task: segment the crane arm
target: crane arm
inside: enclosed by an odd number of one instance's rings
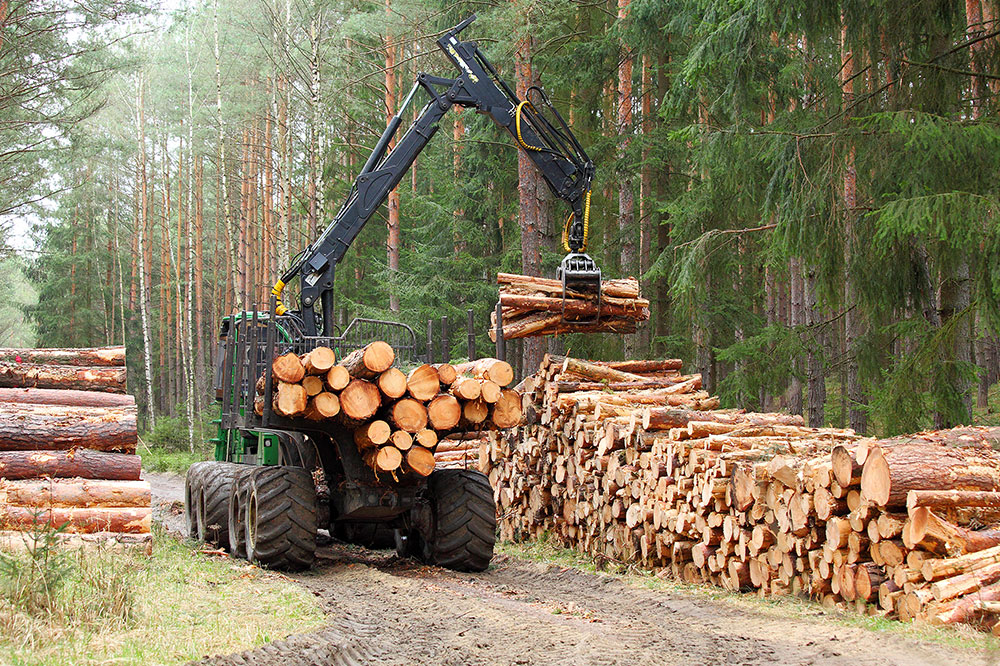
[[[565,285],[585,289],[600,289],[600,271],[585,252],[591,182],[594,176],[594,166],[570,129],[539,88],[530,88],[522,101],[499,75],[474,42],[458,40],[458,34],[476,18],[472,15],[439,38],[437,44],[459,71],[458,78],[450,79],[421,73],[397,112],[391,119],[354,183],[340,210],[323,232],[300,256],[274,286],[280,315],[285,311],[280,299],[285,283],[300,278],[300,298],[303,314],[318,308],[324,336],[333,330],[333,293],[335,269],[361,230],[401,180],[439,128],[439,122],[453,105],[475,108],[509,132],[517,145],[536,165],[553,194],[567,202],[571,210],[564,236],[564,244],[568,253],[559,269]],[[419,90],[426,92],[429,99],[413,123],[390,150],[389,146],[400,127],[403,115]],[[306,335],[317,335],[316,316],[303,316]],[[548,108],[553,115],[554,123],[544,115],[539,107]]]

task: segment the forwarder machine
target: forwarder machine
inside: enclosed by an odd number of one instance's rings
[[[219,336],[214,387],[221,409],[213,461],[193,464],[186,477],[186,510],[189,535],[227,548],[232,554],[269,567],[289,569],[309,568],[314,558],[318,529],[327,528],[333,537],[368,545],[389,535],[399,554],[457,570],[482,571],[489,565],[495,541],[495,507],[491,488],[485,475],[473,470],[437,470],[425,479],[407,479],[391,484],[381,482],[363,462],[349,433],[335,421],[317,422],[277,415],[266,399],[259,417],[253,409],[256,380],[264,375],[264,395],[271,395],[271,363],[275,355],[292,351],[301,354],[323,344],[342,356],[378,338],[392,344],[401,360],[415,361],[415,333],[405,324],[356,319],[341,333],[333,317],[334,272],[350,245],[438,130],[439,122],[453,106],[473,108],[504,128],[540,171],[552,192],[568,203],[571,210],[562,236],[567,254],[557,271],[565,290],[596,293],[600,304],[601,272],[585,251],[594,165],[540,87],[531,87],[522,101],[472,41],[459,41],[458,34],[475,20],[474,14],[442,35],[436,42],[458,71],[457,79],[421,74],[378,141],[335,218],[274,285],[269,311],[243,311],[224,318]],[[429,98],[414,122],[390,149],[408,106],[420,90]],[[286,309],[282,296],[286,284],[299,279],[299,309]]]

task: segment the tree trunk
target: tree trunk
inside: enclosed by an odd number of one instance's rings
[[[149,533],[151,524],[151,508],[142,508],[70,508],[40,509],[36,507],[0,506],[0,524],[8,528],[29,529],[37,525],[49,526],[70,534],[105,532],[128,533],[128,534]]]
[[[861,485],[862,496],[878,506],[905,507],[909,490],[943,490],[954,489],[991,491],[1000,486],[1000,462],[992,453],[970,448],[958,448],[929,444],[894,445],[887,448],[875,447],[869,452],[864,464]]]
[[[146,481],[95,480],[66,479],[62,480],[46,479],[31,479],[29,480],[0,480],[0,505],[63,508],[122,507],[149,507],[151,500],[150,484]]]
[[[146,260],[146,245],[145,232],[149,217],[148,210],[145,145],[144,80],[140,74],[138,83],[136,117],[136,123],[138,132],[139,146],[136,162],[141,195],[140,213],[136,222],[136,241],[138,245],[139,300],[142,337],[142,350],[143,358],[147,416],[150,430],[155,428],[155,414],[152,383],[153,379],[151,353],[149,315],[149,294],[147,288],[148,267]],[[124,377],[121,382],[120,392],[124,392]],[[60,388],[77,388],[65,385]],[[54,386],[45,385],[44,389]]]
[[[14,363],[0,363],[0,388],[27,388],[70,389],[116,393],[125,393],[126,369],[122,367],[91,367],[44,365],[37,366]]]
[[[62,365],[71,366],[102,366],[125,367],[125,346],[119,346],[100,348],[68,348],[24,349],[0,348],[0,362],[15,363]]]
[[[628,52],[628,45],[623,42],[620,46],[621,55],[619,56],[616,125],[618,140],[618,159],[621,164],[618,179],[619,217],[618,223],[621,246],[620,259],[621,275],[632,275],[636,269],[636,248],[635,237],[633,179],[631,166],[626,164],[629,157],[630,139],[632,131],[632,59]],[[623,353],[626,358],[636,357],[637,343],[635,336],[626,335],[623,339]],[[618,0],[618,23],[623,24],[627,19],[630,0]]]
[[[396,275],[399,271],[399,253],[401,240],[400,236],[399,195],[397,186],[389,193],[387,202],[388,214],[387,262],[390,273],[389,282],[389,309],[393,312],[398,312],[400,308],[397,279]],[[385,84],[386,88],[385,100],[387,125],[396,113],[396,53],[397,47],[393,40],[393,36],[390,30],[386,36]],[[386,15],[388,23],[392,21],[392,0],[386,0]],[[395,146],[395,138],[390,144],[389,151]]]
[[[133,395],[111,393],[89,390],[47,389],[36,388],[0,388],[0,403],[30,404],[103,407],[134,407],[136,403]]]
[[[821,316],[817,307],[816,282],[816,269],[810,265],[806,271],[804,286],[806,324],[809,328],[806,341],[807,349],[806,365],[807,383],[808,424],[812,427],[821,427],[826,423],[825,414],[826,390],[823,360],[823,335],[820,330]]]

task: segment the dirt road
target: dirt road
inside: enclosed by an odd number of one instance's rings
[[[499,556],[487,573],[463,574],[403,561],[385,552],[335,545],[322,548],[316,569],[294,577],[316,595],[329,615],[329,627],[236,655],[213,657],[201,663],[223,666],[240,664],[453,666],[480,665],[704,665],[887,666],[1000,664],[1000,657],[959,650],[837,624],[817,611],[815,618],[782,618],[695,596],[628,586],[617,578]],[[176,500],[176,478],[154,481],[154,492],[173,493],[158,502],[169,510]]]

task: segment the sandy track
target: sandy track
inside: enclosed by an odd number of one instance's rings
[[[330,626],[239,654],[207,658],[201,663],[215,665],[357,666],[371,664],[394,666],[494,666],[498,665],[607,666],[616,665],[751,666],[776,664],[794,666],[989,666],[1000,665],[1000,656],[966,651],[838,625],[817,610],[815,618],[781,618],[690,595],[631,587],[617,578],[499,556],[484,574],[464,574],[397,559],[393,554],[340,545],[322,547],[315,569],[293,577],[317,596],[328,616]],[[146,474],[153,487],[154,512],[174,534],[183,532],[183,478],[173,474]]]
[[[330,627],[237,655],[209,659],[202,663],[226,666],[231,664],[442,665],[627,665],[664,664],[745,666],[771,664],[839,666],[935,665],[997,663],[992,657],[836,625],[828,619],[783,619],[735,608],[717,601],[627,586],[616,578],[502,557],[484,574],[462,574],[397,560],[393,555],[344,547],[326,548],[317,570],[295,577],[318,596],[329,616]]]

